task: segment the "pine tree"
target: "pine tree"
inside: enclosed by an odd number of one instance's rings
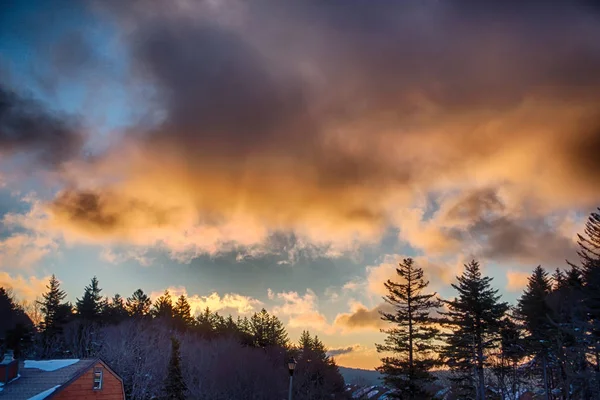
[[[583,281],[579,269],[572,267],[566,273],[562,285],[555,287],[547,297],[547,303],[551,310],[549,314],[552,331],[549,335],[552,344],[551,348],[552,364],[556,364],[556,377],[564,398],[576,398],[580,396],[584,398],[592,397],[590,382],[594,379],[589,372],[587,356],[587,343],[590,337],[586,334],[587,318],[585,307],[581,306],[583,302]]]
[[[117,324],[125,320],[129,316],[124,299],[118,294],[115,294],[111,300],[107,304],[105,311],[105,317],[109,323]]]
[[[212,312],[210,311],[209,307],[206,307],[203,312],[199,313],[196,318],[196,328],[199,333],[203,336],[207,338],[211,338],[215,331],[214,317]]]
[[[556,269],[553,275],[552,274],[553,288],[554,290],[558,290],[566,284],[566,278],[564,273],[561,269],[557,268]]]
[[[178,299],[173,309],[173,314],[177,325],[179,329],[184,329],[193,325],[194,323],[194,319],[191,312],[191,307],[185,295],[182,294]]]
[[[586,339],[590,354],[594,361],[596,395],[600,396],[600,214],[596,212],[590,214],[585,226],[584,233],[578,235],[578,239],[579,248],[578,255],[580,256],[581,266],[569,263],[574,268],[580,270],[584,283],[582,292],[583,298],[583,306],[587,317],[586,332]]]
[[[245,346],[254,346],[254,337],[252,332],[251,325],[249,320],[245,315],[242,319],[239,315],[236,322],[237,333],[238,331],[239,339],[240,343]]]
[[[381,330],[388,335],[384,344],[376,344],[378,352],[388,352],[393,354],[380,360],[384,364],[377,369],[384,374],[384,381],[387,385],[396,390],[396,395],[400,398],[413,399],[428,398],[423,387],[436,379],[428,372],[437,364],[436,347],[434,340],[439,333],[438,329],[433,326],[434,321],[430,314],[434,310],[441,306],[441,302],[433,298],[437,293],[426,294],[422,293],[429,283],[423,279],[423,270],[415,266],[411,257],[402,261],[396,270],[401,282],[388,281],[384,283],[389,294],[383,299],[394,308],[394,313],[382,313],[382,319],[393,324],[393,328]]]
[[[316,336],[312,337],[308,331],[303,331],[298,343],[297,366],[294,376],[296,397],[307,399],[320,399],[331,398],[335,395],[341,395],[344,391],[344,381],[334,360],[327,355],[327,350],[321,340]]]
[[[175,337],[171,337],[171,356],[168,368],[167,376],[165,382],[165,386],[164,390],[165,394],[165,400],[185,400],[186,398],[187,387],[183,377],[181,366],[180,348],[180,343]]]
[[[518,371],[521,362],[526,355],[526,346],[522,337],[520,329],[512,319],[507,317],[502,321],[500,331],[500,352],[498,356],[498,363],[493,368],[494,373],[496,374],[501,392],[501,398],[512,399],[517,399],[522,386],[527,383],[522,376],[522,371]]]
[[[287,347],[288,339],[287,333],[283,324],[276,316],[272,316],[263,308],[260,312],[253,315],[250,320],[250,331],[253,337],[253,343],[255,347],[268,347],[272,346]]]
[[[519,317],[523,321],[528,334],[526,338],[527,344],[530,354],[534,355],[541,361],[542,367],[544,390],[548,399],[549,394],[548,367],[552,343],[552,337],[556,335],[556,331],[551,323],[551,319],[555,319],[547,302],[547,298],[551,291],[552,287],[550,279],[546,271],[540,265],[534,269],[533,275],[529,278],[527,287],[518,302],[517,309],[517,313]]]
[[[0,346],[4,345],[6,349],[13,349],[15,357],[20,357],[23,348],[30,344],[34,330],[34,324],[21,306],[17,304],[10,290],[0,287]],[[5,343],[2,342],[4,338]]]
[[[132,297],[128,297],[126,303],[126,308],[130,316],[139,318],[148,315],[150,310],[151,302],[150,298],[144,293],[142,289],[138,289],[133,293]]]
[[[156,318],[164,318],[169,320],[173,318],[173,306],[170,294],[168,290],[165,290],[164,294],[157,298],[153,306],[151,313]]]
[[[507,303],[499,302],[498,290],[491,287],[492,278],[482,276],[479,263],[474,260],[465,265],[465,272],[457,279],[459,284],[452,284],[453,288],[458,291],[459,296],[453,300],[444,301],[450,311],[439,313],[445,316],[443,322],[454,330],[447,337],[447,343],[441,353],[447,361],[448,366],[454,371],[456,376],[455,380],[459,385],[462,392],[461,398],[475,398],[479,400],[485,399],[485,368],[491,364],[486,356],[487,351],[497,346],[500,336],[501,321],[508,309]]]
[[[59,331],[62,324],[66,323],[68,315],[66,308],[68,307],[62,302],[66,297],[66,292],[60,289],[60,283],[56,277],[53,274],[50,279],[49,284],[45,287],[49,290],[42,295],[43,301],[40,303],[43,316],[43,328],[50,336]]]
[[[101,295],[102,289],[99,288],[99,283],[96,276],[94,276],[91,281],[90,285],[86,286],[84,290],[84,294],[82,298],[76,300],[76,311],[79,318],[89,322],[95,322],[99,320],[106,303]]]

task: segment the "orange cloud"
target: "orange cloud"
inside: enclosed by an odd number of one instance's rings
[[[9,288],[13,290],[18,300],[23,300],[32,301],[46,291],[46,286],[51,276],[47,276],[42,278],[38,278],[34,276],[25,277],[22,275],[17,275],[15,276],[11,275],[7,272],[0,271],[0,287]]]
[[[186,296],[191,308],[193,316],[200,313],[208,307],[212,312],[221,311],[227,311],[225,312],[235,311],[240,314],[245,314],[257,311],[261,307],[263,303],[257,299],[234,293],[227,293],[222,296],[215,292],[207,296],[189,295],[185,287],[181,286],[177,287],[171,287],[167,288],[174,304],[178,297],[182,295]],[[157,291],[150,294],[151,299],[154,300],[160,296],[163,295],[164,291]]]
[[[275,295],[271,292],[270,298],[276,299],[284,304],[277,305],[273,309],[273,313],[278,316],[283,317],[288,317],[287,325],[291,328],[313,329],[327,333],[333,333],[333,327],[329,325],[325,316],[318,310],[318,297],[311,289],[307,289],[303,297],[296,292],[280,292]]]
[[[338,314],[335,319],[334,326],[338,327],[345,331],[366,330],[373,330],[378,331],[383,328],[389,327],[388,323],[382,320],[380,312],[391,312],[391,307],[385,303],[383,303],[371,309],[369,309],[361,303],[352,301],[350,304],[350,312]]]
[[[24,213],[7,213],[0,219],[0,223],[11,233],[0,241],[0,269],[19,269],[30,268],[39,262],[49,254],[57,251],[59,245],[57,237],[51,231],[45,230],[46,216],[39,202],[31,196],[27,196],[21,200],[31,206],[30,210]]]
[[[252,248],[251,254],[264,254],[273,232],[293,234],[303,243],[321,246],[326,257],[352,252],[364,244],[376,244],[390,225],[401,230],[403,239],[431,254],[481,251],[486,258],[534,257],[540,244],[551,240],[557,257],[571,244],[543,229],[546,215],[593,206],[600,196],[598,181],[600,56],[594,39],[599,26],[579,4],[565,4],[548,14],[511,4],[499,13],[494,4],[466,10],[445,4],[391,5],[368,11],[356,3],[334,10],[326,5],[269,2],[269,6],[229,1],[227,8],[207,2],[157,1],[144,9],[111,1],[102,17],[114,19],[116,29],[126,29],[123,45],[132,67],[131,81],[155,92],[146,117],[104,153],[83,159],[66,154],[57,173],[66,185],[46,207],[50,227],[61,232],[67,241],[158,246],[170,252],[173,258],[186,262],[200,254],[215,254],[238,247]],[[441,194],[446,208],[430,221],[422,207],[412,208],[417,197]],[[17,149],[57,146],[40,133],[15,143]],[[485,204],[454,213],[450,203],[473,202],[473,194]],[[290,35],[285,45],[270,33],[284,28]],[[536,215],[530,219],[516,204],[530,204]],[[497,196],[504,207],[499,209],[487,191],[510,192]],[[470,244],[470,235],[489,238],[482,244]],[[531,238],[521,244],[509,242],[511,237]],[[362,17],[367,11],[370,17],[366,24]]]
[[[531,274],[526,272],[516,271],[506,271],[506,277],[507,281],[506,290],[513,292],[518,292],[523,290],[527,286],[528,280]]]

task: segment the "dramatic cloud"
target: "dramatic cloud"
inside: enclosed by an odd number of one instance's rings
[[[328,323],[326,318],[319,310],[317,295],[311,289],[307,289],[303,297],[296,292],[282,292],[275,294],[271,291],[267,292],[270,299],[276,300],[282,304],[278,305],[273,308],[273,313],[280,317],[288,317],[287,325],[291,328],[313,329],[329,333],[333,332],[332,328]]]
[[[46,215],[39,200],[32,196],[26,196],[20,200],[31,208],[23,213],[8,213],[0,217],[0,259],[0,270],[26,269],[36,265],[47,256],[56,252],[59,247],[59,238],[49,230],[46,224]]]
[[[380,312],[390,312],[390,306],[386,303],[382,303],[371,309],[368,308],[358,302],[352,302],[350,306],[351,309],[349,313],[338,314],[333,325],[347,331],[358,330],[373,330],[377,331],[388,326],[386,322],[382,320]]]
[[[9,288],[13,290],[16,296],[19,301],[25,300],[29,301],[33,301],[43,293],[46,291],[46,286],[51,276],[47,276],[42,278],[38,278],[34,276],[25,277],[21,275],[12,276],[6,272],[0,271],[0,287]]]
[[[83,138],[69,119],[52,113],[39,103],[29,98],[25,98],[0,84],[0,156],[9,156],[23,153],[33,155],[40,161],[47,165],[56,165],[73,157],[77,156],[83,144]]]
[[[401,237],[414,247],[422,249],[428,254],[440,254],[454,252],[461,252],[471,257],[491,259],[500,261],[539,262],[550,265],[563,265],[566,258],[572,258],[577,250],[572,227],[580,223],[572,213],[560,213],[554,214],[540,213],[538,201],[530,204],[522,199],[516,199],[514,193],[503,186],[494,188],[486,187],[466,190],[456,194],[449,194],[439,199],[437,211],[430,218],[424,219],[425,208],[406,209],[402,214]]]
[[[355,247],[355,242],[375,242],[389,223],[403,224],[398,210],[409,204],[415,191],[426,192],[473,186],[508,184],[519,199],[533,198],[547,211],[589,206],[598,200],[600,121],[598,110],[600,79],[600,51],[594,38],[600,34],[598,18],[581,3],[561,3],[552,8],[513,4],[463,7],[461,2],[418,2],[373,7],[362,2],[350,2],[341,7],[320,2],[158,2],[107,3],[102,14],[119,22],[136,77],[155,88],[153,117],[131,131],[123,143],[93,163],[74,166],[70,176],[74,185],[60,193],[50,209],[59,227],[100,240],[116,240],[151,244],[171,230],[210,230],[221,239],[199,247],[200,252],[238,239],[249,245],[264,241],[269,231],[292,231],[312,242],[336,242],[341,250]],[[502,219],[477,221],[470,230],[490,237],[485,255],[491,257],[512,252],[529,255],[549,240],[543,222]],[[440,234],[450,250],[462,241],[462,233]],[[529,243],[507,243],[535,232],[541,233]],[[257,233],[241,238],[222,230],[250,232]]]
[[[233,312],[244,314],[254,312],[262,305],[262,302],[253,298],[234,293],[227,293],[222,296],[215,292],[207,296],[189,295],[185,287],[169,287],[168,290],[174,304],[179,296],[185,295],[191,307],[192,314],[195,315],[203,311],[208,307],[212,312],[219,311],[226,314]],[[164,291],[151,292],[150,296],[153,300],[164,294]]]

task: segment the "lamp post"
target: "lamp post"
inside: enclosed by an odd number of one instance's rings
[[[288,362],[288,368],[290,376],[289,385],[289,391],[288,400],[292,400],[292,390],[293,376],[295,368],[297,363],[293,357],[291,357]]]

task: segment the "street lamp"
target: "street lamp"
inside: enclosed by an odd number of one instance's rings
[[[292,356],[288,361],[288,368],[290,376],[289,385],[289,391],[288,400],[292,400],[292,386],[293,376],[296,365],[296,361]]]

